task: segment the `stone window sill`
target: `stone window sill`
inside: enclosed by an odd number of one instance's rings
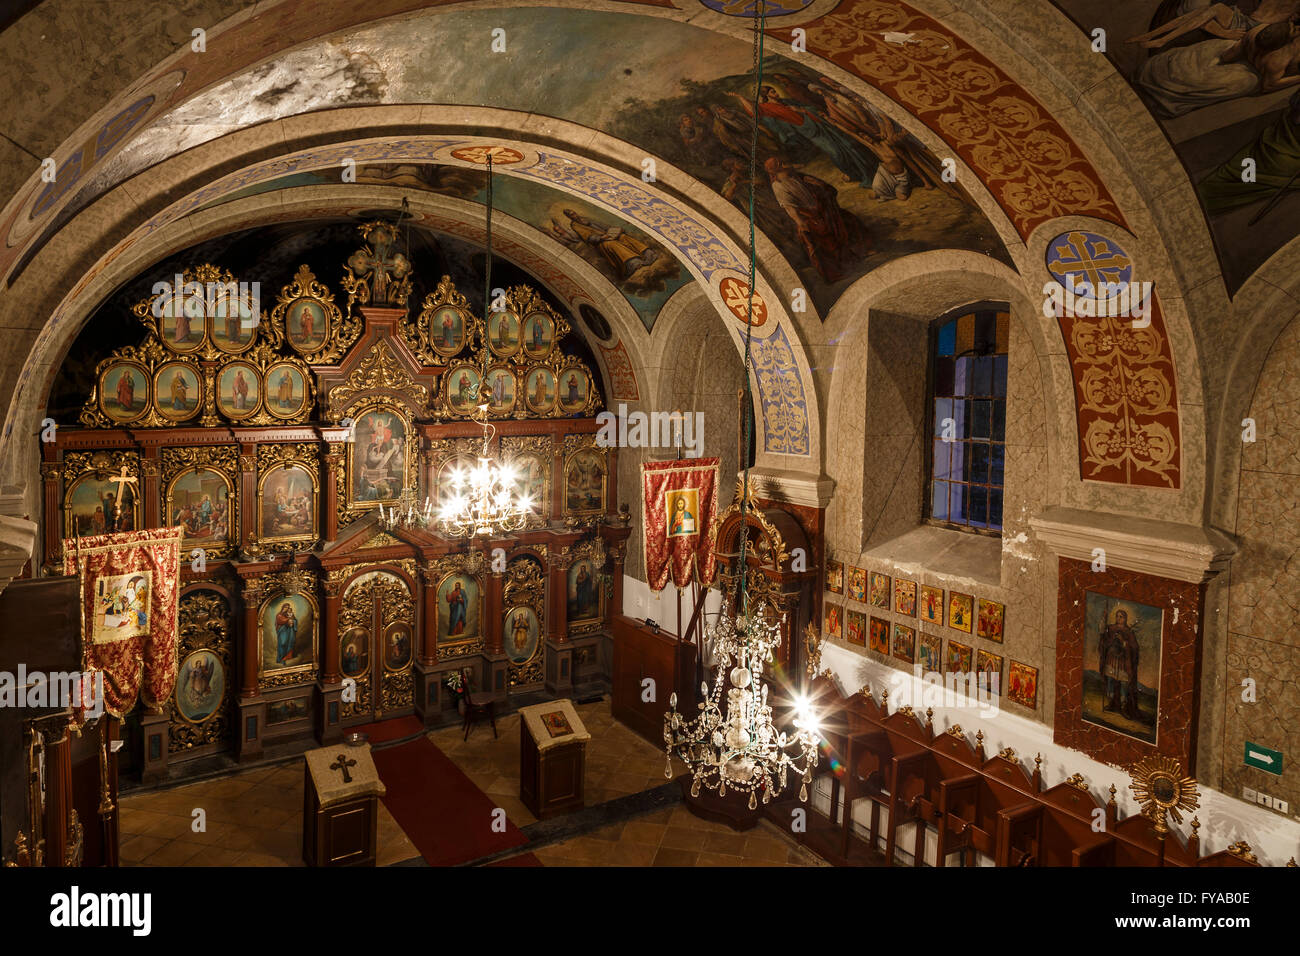
[[[926,572],[947,577],[970,579],[977,583],[993,587],[1000,587],[1002,538],[964,532],[928,525],[922,525],[872,548],[863,555],[874,562],[894,564],[906,573]]]

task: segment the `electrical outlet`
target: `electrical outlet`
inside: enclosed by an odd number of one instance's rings
[[[1257,794],[1254,789],[1247,787],[1243,787],[1243,799],[1249,802],[1254,803],[1257,799]]]

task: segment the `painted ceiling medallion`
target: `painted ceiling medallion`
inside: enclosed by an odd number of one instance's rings
[[[518,150],[508,146],[495,145],[491,146],[470,146],[458,148],[451,151],[452,156],[463,161],[486,166],[490,157],[493,165],[503,165],[516,164],[522,162],[524,158],[524,154]]]

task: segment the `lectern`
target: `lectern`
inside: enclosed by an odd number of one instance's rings
[[[353,746],[341,744],[306,752],[305,759],[303,834],[303,858],[307,865],[321,867],[374,866],[376,862],[378,798],[387,792],[378,776],[368,744]]]
[[[569,699],[564,699],[520,708],[521,725],[520,799],[533,815],[541,820],[582,809],[585,803],[585,749],[590,737]]]

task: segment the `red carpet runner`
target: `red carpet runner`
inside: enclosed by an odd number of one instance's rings
[[[350,728],[348,732],[355,731],[365,734],[372,745],[412,736],[423,733],[425,729],[421,720],[413,715],[408,715],[403,717],[391,719]]]
[[[504,832],[493,831],[494,801],[480,790],[459,768],[425,737],[398,746],[373,751],[373,758],[380,777],[388,791],[382,801],[430,866],[449,866],[474,860],[528,842],[521,831],[506,819]]]

